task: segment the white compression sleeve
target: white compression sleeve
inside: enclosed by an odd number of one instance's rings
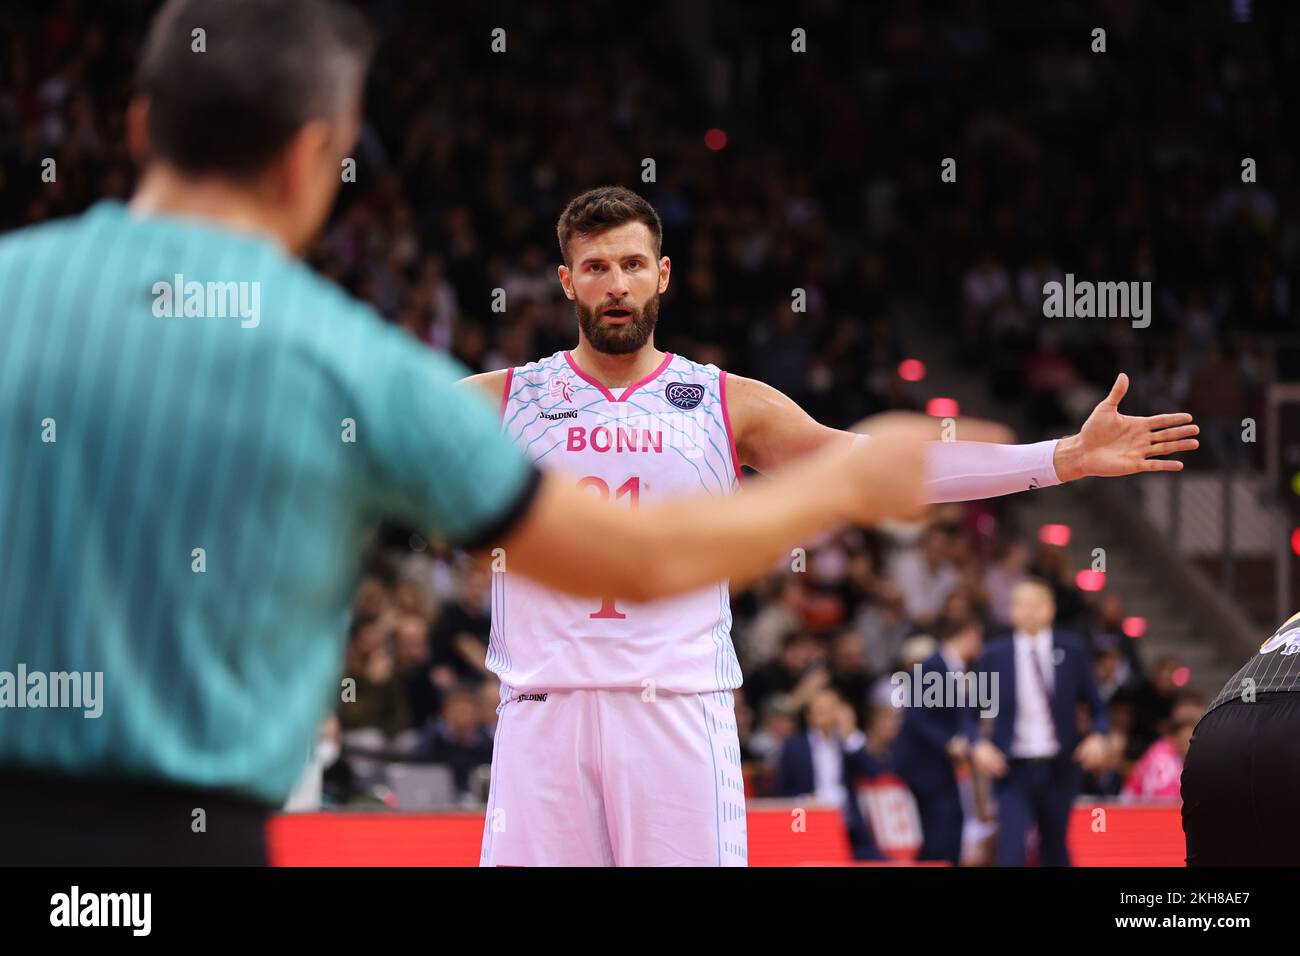
[[[931,503],[954,502],[985,499],[1061,483],[1052,463],[1057,439],[1032,444],[1008,445],[981,442],[937,441],[929,442],[928,461],[927,498]],[[858,435],[853,442],[869,439],[867,435]]]
[[[930,442],[928,458],[929,474],[927,484],[928,500],[935,503],[976,500],[1061,484],[1052,462],[1057,440],[1051,440],[1025,445],[1007,445],[982,442]]]

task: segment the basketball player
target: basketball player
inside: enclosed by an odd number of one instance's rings
[[[1294,866],[1300,862],[1300,829],[1295,822],[1296,807],[1300,804],[1300,758],[1296,744],[1300,723],[1300,612],[1288,618],[1226,683],[1194,729],[1181,776],[1182,820],[1186,841],[1186,862],[1189,867]]]
[[[731,617],[726,582],[650,603],[571,598],[508,573],[496,573],[487,663],[503,684],[481,861],[484,865],[746,865],[745,798],[731,693],[743,680],[730,637]],[[641,197],[622,187],[601,187],[575,197],[556,226],[563,260],[557,275],[578,316],[578,345],[527,365],[467,377],[499,406],[506,432],[542,469],[565,474],[592,495],[636,507],[687,493],[730,494],[740,486],[742,464],[762,473],[856,436],[819,424],[776,388],[656,349],[653,334],[672,264],[660,251],[662,228],[657,211]],[[1053,485],[1087,476],[1180,470],[1181,463],[1159,457],[1195,448],[1197,428],[1185,412],[1139,419],[1118,413],[1128,378],[1122,374],[1077,435],[1021,446],[961,441],[930,444],[926,496],[932,502],[969,500]],[[808,486],[809,497],[826,489]]]

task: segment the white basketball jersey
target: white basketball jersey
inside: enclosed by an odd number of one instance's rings
[[[502,405],[503,428],[516,443],[541,469],[563,473],[588,492],[627,507],[642,507],[674,497],[694,494],[727,495],[738,489],[740,471],[727,414],[724,371],[668,353],[655,372],[616,395],[580,370],[566,350],[508,371]],[[678,597],[645,603],[571,597],[549,590],[508,569],[493,574],[492,626],[486,664],[502,681],[520,691],[571,688],[653,687],[666,692],[697,693],[738,688],[742,677],[730,636],[731,616],[727,583],[714,584]]]

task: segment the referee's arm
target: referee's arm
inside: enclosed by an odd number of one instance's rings
[[[638,509],[594,497],[560,472],[540,472],[503,433],[495,410],[479,394],[456,383],[464,369],[444,356],[422,349],[394,329],[377,346],[383,377],[367,379],[368,434],[385,516],[434,531],[455,546],[477,552],[502,547],[506,571],[519,571],[545,586],[571,594],[650,601],[729,579],[738,588],[764,575],[791,546],[847,522],[871,523],[889,517],[911,517],[923,509],[924,438],[930,423],[920,420],[883,430],[869,448],[855,450],[841,444],[820,449],[738,495],[675,498]]]
[[[886,483],[875,484],[848,463],[853,451],[832,448],[816,453],[734,496],[674,498],[649,507],[631,508],[583,492],[572,479],[558,472],[542,472],[534,498],[500,539],[509,570],[518,570],[547,587],[582,596],[612,596],[634,601],[649,601],[679,594],[727,579],[737,588],[770,573],[773,564],[794,544],[851,520],[874,520],[898,513],[915,513],[911,507],[900,507]],[[895,458],[882,447],[873,467],[891,473],[890,480],[901,478],[917,508],[924,506],[919,485],[923,459],[918,438],[911,458]],[[864,505],[865,487],[874,487],[881,493]],[[866,508],[879,508],[878,514],[864,516]],[[491,542],[481,542],[480,549],[491,548]]]

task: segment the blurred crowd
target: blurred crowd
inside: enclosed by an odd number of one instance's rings
[[[452,353],[473,371],[517,365],[573,345],[575,320],[555,278],[554,221],[570,195],[607,181],[639,189],[659,208],[675,270],[655,341],[662,348],[769,382],[838,428],[882,409],[923,405],[924,386],[903,378],[903,328],[923,330],[925,346],[964,363],[994,397],[1020,404],[1040,435],[1079,422],[1121,366],[1133,375],[1132,411],[1190,409],[1211,451],[1245,457],[1252,449],[1233,436],[1243,416],[1261,417],[1261,391],[1272,379],[1300,377],[1293,327],[1300,251],[1298,168],[1278,132],[1296,112],[1286,69],[1300,52],[1300,6],[1239,0],[1173,9],[1153,4],[1011,6],[980,2],[858,4],[828,0],[776,11],[730,1],[662,4],[616,24],[578,0],[503,11],[477,3],[366,2],[383,41],[370,83],[355,178],[310,256],[313,265],[432,347]],[[734,599],[734,640],[747,677],[736,706],[752,794],[782,793],[782,756],[800,733],[865,734],[871,757],[887,767],[902,715],[888,704],[888,675],[932,654],[937,635],[972,620],[983,637],[1008,629],[1011,588],[1031,573],[1051,583],[1059,626],[1086,635],[1112,723],[1113,764],[1086,784],[1096,794],[1176,795],[1176,765],[1203,700],[1190,691],[1179,660],[1145,660],[1119,599],[1079,591],[1063,551],[1014,526],[1014,510],[997,503],[940,507],[918,528],[838,534],[808,549],[806,570],[781,569]],[[324,733],[344,752],[325,775],[325,800],[403,802],[386,768],[406,762],[447,767],[446,790],[457,803],[482,800],[497,700],[494,677],[484,669],[490,576],[402,529],[385,529],[357,598],[345,665],[356,691]],[[155,4],[133,0],[61,0],[0,10],[0,229],[80,211],[100,196],[127,198],[135,175],[124,145],[123,114],[143,27]],[[1153,282],[1152,325],[1142,330],[1121,319],[1044,319],[1043,284],[1070,273],[1078,279]],[[807,53],[790,52],[793,26],[806,30]],[[727,133],[725,149],[705,148],[710,126]],[[506,28],[506,53],[490,49],[493,28]],[[807,312],[789,308],[794,288],[805,290]],[[1094,27],[1106,27],[1106,52],[1094,52]],[[491,311],[494,289],[506,290],[506,312]],[[955,182],[941,179],[943,159],[955,159]],[[645,158],[654,159],[655,181],[640,181]]]
[[[1207,699],[1190,686],[1187,666],[1170,655],[1146,661],[1141,633],[1117,595],[1082,590],[1064,549],[1016,527],[1013,510],[980,504],[934,506],[924,523],[881,531],[846,530],[819,540],[754,586],[733,596],[733,638],[746,678],[735,699],[747,791],[751,797],[795,797],[808,793],[841,804],[872,778],[894,771],[894,747],[907,712],[893,697],[898,678],[940,651],[940,640],[962,635],[963,664],[974,666],[986,642],[1016,629],[1011,596],[1028,579],[1047,582],[1055,605],[1054,630],[1083,636],[1090,653],[1094,681],[1110,722],[1108,761],[1085,778],[1085,793],[1106,797],[1177,798],[1182,756]],[[485,799],[499,684],[484,665],[490,624],[491,570],[445,548],[390,527],[373,552],[356,603],[345,676],[356,680],[356,698],[338,708],[344,755],[326,775],[326,801],[401,804],[386,775],[387,761],[442,764],[454,780],[455,805],[481,805]],[[811,781],[799,770],[800,749],[811,735],[843,743],[856,737],[866,745],[861,777]],[[348,755],[357,756],[366,770],[356,773]],[[969,764],[960,762],[957,776],[970,777]]]
[[[730,1],[654,6],[640,30],[615,30],[596,10],[574,0],[506,13],[476,3],[365,2],[384,42],[372,72],[355,182],[346,185],[334,223],[312,251],[313,264],[434,347],[453,352],[475,371],[520,363],[571,344],[573,315],[555,280],[554,220],[570,195],[605,181],[638,187],[659,208],[676,271],[660,322],[659,346],[771,382],[833,426],[920,400],[896,374],[900,326],[937,324],[931,342],[975,367],[995,396],[1020,402],[1043,432],[1075,423],[1120,366],[1132,372],[1134,408],[1191,408],[1210,450],[1252,451],[1232,435],[1245,415],[1259,416],[1263,385],[1300,372],[1293,303],[1300,253],[1297,164],[1278,132],[1296,112],[1285,70],[1300,44],[1295,5],[1235,0],[1177,8],[1108,2],[1095,12],[1070,4],[1022,10],[974,0],[859,5],[828,0],[777,13]],[[64,1],[0,13],[0,229],[80,210],[99,195],[126,197],[133,177],[121,127],[142,26],[154,4],[142,0]],[[1151,281],[1152,325],[1138,330],[1122,319],[1045,320],[1042,285],[1071,273],[1079,280]],[[806,30],[807,52],[791,53],[791,24]],[[723,150],[704,147],[708,127],[728,135]],[[506,29],[506,52],[491,51],[491,30]],[[791,312],[793,288],[805,289],[807,312]],[[506,290],[507,312],[491,312],[493,289]],[[1106,27],[1106,52],[1094,52],[1094,27]],[[639,182],[646,157],[655,160],[655,181]],[[955,183],[940,178],[945,158],[955,159]],[[50,158],[60,173],[52,183],[41,175]]]

